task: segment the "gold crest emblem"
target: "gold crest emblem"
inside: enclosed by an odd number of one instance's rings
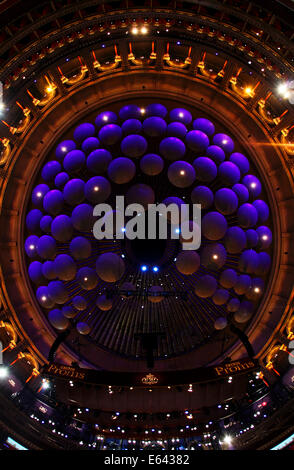
[[[158,383],[158,378],[152,374],[150,373],[148,374],[144,377],[142,379],[142,383],[146,384],[147,385],[153,385],[157,383]]]

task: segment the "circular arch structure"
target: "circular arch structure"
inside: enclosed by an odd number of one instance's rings
[[[28,159],[25,163],[22,146],[18,151],[22,156],[22,160],[17,160],[17,153],[15,156],[16,162],[12,171],[19,175],[22,174],[22,179],[26,178],[23,172],[24,166],[30,177],[37,172],[48,149],[45,139],[50,139],[49,150],[58,140],[75,122],[79,122],[93,110],[97,111],[97,86],[103,99],[99,101],[99,108],[103,109],[123,95],[125,100],[136,102],[140,95],[143,105],[152,95],[152,99],[178,100],[178,96],[181,95],[181,101],[198,109],[216,121],[223,109],[229,109],[229,116],[222,115],[222,120],[229,132],[237,138],[243,145],[247,153],[250,154],[264,181],[269,197],[275,223],[275,259],[281,251],[280,226],[280,218],[276,203],[275,191],[281,186],[279,191],[287,189],[285,184],[280,185],[276,178],[277,170],[277,165],[283,165],[283,161],[278,151],[272,154],[272,162],[269,161],[262,146],[254,146],[255,142],[264,142],[271,137],[268,133],[252,115],[248,120],[248,110],[234,99],[223,93],[219,94],[216,86],[201,83],[195,78],[190,82],[186,77],[182,78],[176,73],[170,71],[163,73],[151,72],[143,77],[142,72],[133,72],[131,79],[134,81],[131,85],[132,91],[124,92],[121,85],[122,79],[121,74],[113,78],[88,84],[84,87],[77,88],[74,93],[62,97],[49,108],[42,119],[38,119],[37,127],[31,129],[23,143]],[[282,286],[288,285],[278,274],[277,263],[272,273],[271,281],[267,288],[269,293],[273,284],[277,287],[275,280],[279,278]],[[52,141],[52,135],[48,135],[48,128],[54,129],[55,124],[60,131]],[[65,103],[71,117],[63,114],[61,119],[58,113],[58,109],[64,109]],[[239,116],[240,127],[236,133],[236,123],[233,119],[234,113]],[[269,310],[273,308],[273,298],[267,295],[267,305]],[[108,85],[111,79],[111,98],[107,98],[107,89],[102,87]],[[13,204],[18,204],[17,193],[14,184],[13,193]],[[19,196],[23,207],[27,204],[21,189]],[[28,148],[35,148],[33,153],[39,157],[32,159],[29,155]],[[163,75],[166,75],[169,86],[169,91],[165,90]],[[18,246],[21,247],[22,229],[17,236]],[[135,84],[146,87],[143,92],[135,89]],[[189,86],[189,99],[184,95],[186,87]],[[74,120],[72,116],[72,102],[75,103]],[[257,335],[257,331],[252,324],[253,335]],[[252,142],[245,142],[250,134]],[[25,275],[22,270],[23,275],[20,280],[22,284]],[[246,127],[241,127],[243,122],[246,122]],[[23,298],[22,304],[26,303],[27,299]],[[45,129],[42,136],[42,123]],[[30,191],[28,186],[27,193],[29,198]],[[37,312],[33,319],[39,318]],[[273,175],[271,171],[271,167],[275,169]],[[143,78],[145,85],[140,84]],[[191,363],[196,359],[191,357]],[[37,148],[36,135],[39,145]],[[21,259],[20,252],[17,259]],[[245,115],[243,120],[241,112]],[[262,314],[266,313],[261,308]],[[15,259],[15,255],[9,257]],[[153,83],[154,89],[150,88]],[[62,345],[59,355],[63,349]],[[105,359],[103,355],[102,364]],[[173,87],[175,91],[170,91]],[[264,173],[264,168],[268,169]],[[271,174],[272,178],[267,177]]]

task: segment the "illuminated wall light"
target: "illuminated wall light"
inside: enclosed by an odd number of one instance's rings
[[[44,379],[42,381],[42,386],[43,390],[45,390],[49,388],[50,386],[50,384],[48,380]]]
[[[148,268],[146,267],[148,266],[145,265],[141,266],[140,270],[141,268],[141,271],[146,272]]]
[[[6,378],[8,375],[8,368],[4,366],[0,366],[0,379]]]
[[[287,98],[289,96],[289,92],[288,85],[287,83],[283,83],[279,85],[277,89],[278,93],[285,98]]]
[[[223,442],[228,445],[231,445],[232,443],[232,436],[228,435],[224,436]]]
[[[131,31],[133,33],[131,34],[137,35],[139,31],[137,27],[133,27]]]
[[[148,33],[148,30],[144,25],[141,29],[141,33],[145,35],[146,34]]]

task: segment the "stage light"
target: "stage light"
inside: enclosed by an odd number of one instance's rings
[[[142,266],[141,267],[141,271],[146,272],[148,268],[146,267],[148,266],[144,265]]]
[[[156,266],[153,267],[153,272],[158,272],[159,270],[160,269]]]
[[[0,379],[6,378],[8,375],[8,368],[4,366],[0,366]]]
[[[49,388],[50,388],[50,384],[48,380],[44,379],[42,381],[42,389],[45,390]]]
[[[252,94],[253,90],[251,87],[246,87],[245,90],[246,95],[250,96]]]
[[[223,442],[228,445],[231,445],[232,443],[232,436],[228,435],[227,434],[224,438]]]

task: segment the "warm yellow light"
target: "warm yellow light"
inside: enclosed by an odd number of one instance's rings
[[[282,97],[287,98],[289,97],[288,85],[286,83],[282,83],[278,86],[277,90],[280,95],[282,95]]]
[[[263,235],[262,238],[263,240],[267,240],[268,238],[268,236],[267,235]]]
[[[260,292],[260,288],[256,287],[255,286],[254,291],[255,293],[259,293]]]
[[[248,95],[250,95],[252,92],[252,88],[250,87],[246,87],[245,89],[245,93]]]
[[[47,92],[50,93],[53,91],[53,87],[52,86],[48,86],[46,89]]]
[[[215,254],[211,257],[216,260],[218,259],[218,255],[216,254]]]
[[[148,32],[148,30],[144,25],[141,29],[141,33],[143,34],[147,34]]]
[[[136,35],[137,33],[138,35],[138,28],[137,27],[133,27],[132,30],[132,34]]]
[[[145,108],[141,108],[140,110],[141,114],[145,114],[146,111]]]
[[[185,171],[183,170],[181,170],[180,173],[180,175],[185,175]]]
[[[94,189],[94,191],[97,191],[95,192],[99,191],[99,187],[97,186],[95,186]]]

